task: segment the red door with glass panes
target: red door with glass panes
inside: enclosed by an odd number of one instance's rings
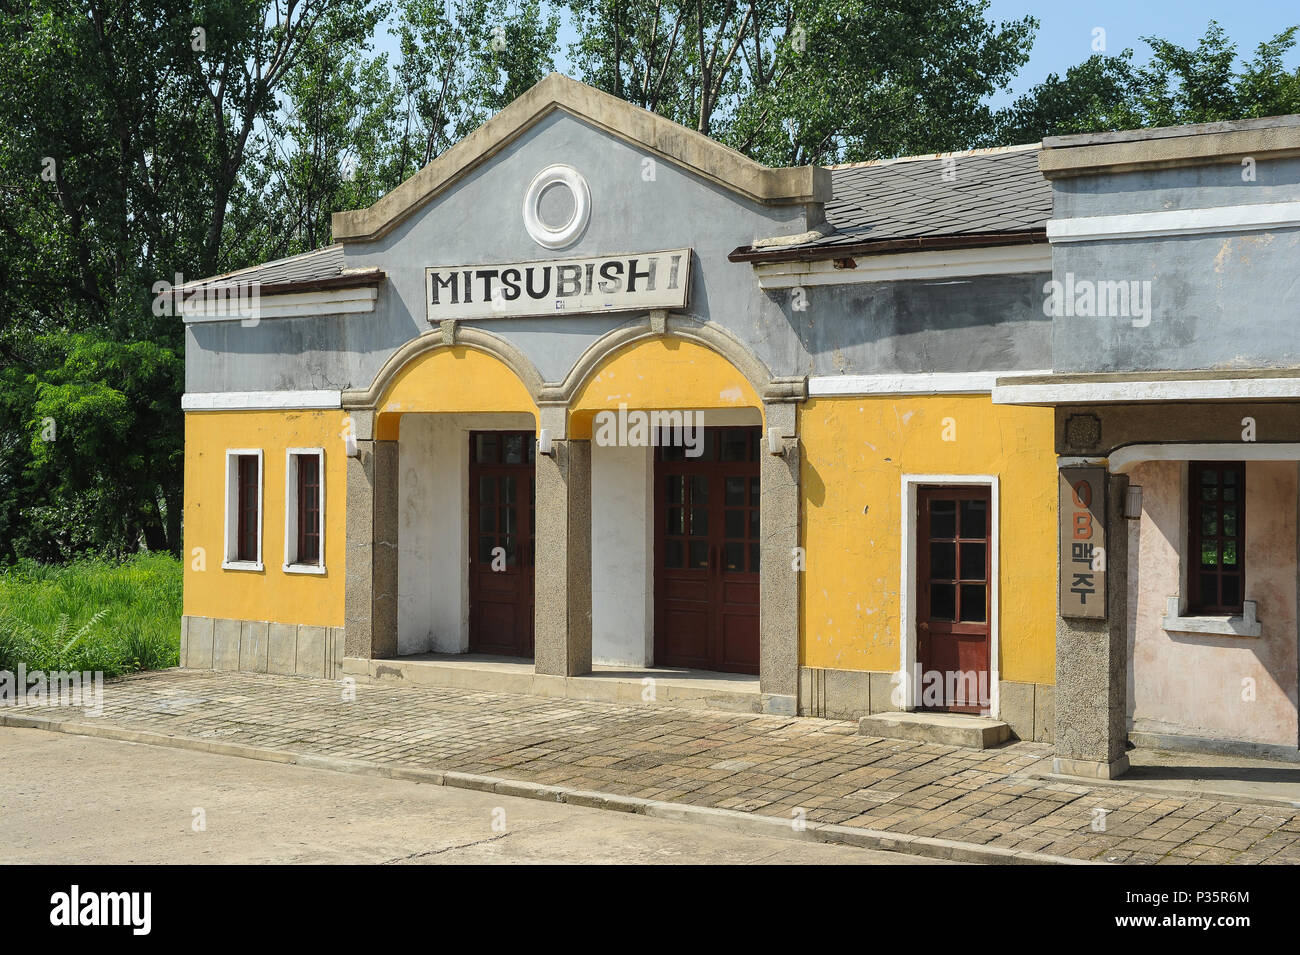
[[[917,577],[917,648],[921,675],[917,708],[969,713],[985,712],[989,705],[990,619],[991,513],[989,488],[980,486],[924,487],[919,490]]]
[[[757,674],[759,661],[759,428],[705,428],[700,456],[690,457],[686,448],[662,443],[655,451],[655,661],[657,665]]]
[[[470,433],[469,467],[469,652],[532,658],[534,651],[534,579],[535,441],[531,432],[474,432]]]

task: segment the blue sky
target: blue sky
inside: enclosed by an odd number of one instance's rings
[[[1132,47],[1137,63],[1147,60],[1150,50],[1139,37],[1155,35],[1183,46],[1193,46],[1205,32],[1210,20],[1217,20],[1241,53],[1252,55],[1256,46],[1291,25],[1300,23],[1300,6],[1293,0],[1239,0],[1233,3],[1186,0],[1155,2],[1148,0],[1102,0],[1085,4],[1068,2],[1037,3],[1020,0],[993,0],[985,17],[998,22],[1033,14],[1040,22],[1030,59],[1012,83],[1012,95],[1022,93],[1054,72],[1059,73],[1090,56],[1094,27],[1106,30],[1106,52],[1113,54]],[[1300,64],[1300,56],[1294,49],[1286,60],[1292,70]],[[1005,94],[993,100],[1001,106],[1008,98]]]

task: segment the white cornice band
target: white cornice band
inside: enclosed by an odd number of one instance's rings
[[[994,403],[1034,405],[1065,404],[1124,403],[1202,400],[1259,400],[1300,398],[1300,377],[1272,377],[1262,378],[1142,380],[1097,382],[1093,381],[1017,383],[1002,375],[992,392]]]
[[[808,379],[808,397],[970,394],[992,394],[998,380],[1021,374],[1028,376],[1040,376],[1049,372],[1029,371],[1013,373],[1004,372],[960,372],[814,376]]]
[[[182,396],[182,411],[215,411],[300,410],[341,409],[341,391],[315,391],[212,392],[202,393],[187,393]]]
[[[1270,203],[1057,219],[1048,220],[1047,239],[1053,244],[1245,231],[1300,227],[1300,201]]]

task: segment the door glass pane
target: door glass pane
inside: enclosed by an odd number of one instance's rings
[[[702,569],[708,567],[708,545],[706,541],[691,540],[689,550],[689,567],[693,569]]]
[[[1226,536],[1237,537],[1237,507],[1230,505],[1225,505],[1223,509],[1223,517],[1222,519],[1223,529],[1222,533]]]
[[[760,527],[760,511],[756,508],[749,511],[749,515],[750,535],[751,539],[758,539]]]
[[[737,509],[726,509],[725,516],[724,536],[729,539],[743,539],[745,535],[745,519],[746,511]]]
[[[931,500],[930,505],[930,538],[954,538],[956,534],[956,501],[950,500]]]
[[[734,507],[746,504],[745,495],[745,479],[741,477],[726,477],[725,482],[725,505]]]
[[[475,459],[477,463],[488,464],[497,462],[498,435],[482,433],[475,436]]]
[[[681,568],[683,565],[683,546],[682,541],[669,539],[665,543],[665,565],[669,568]]]
[[[956,578],[956,544],[951,542],[930,542],[930,567],[929,574],[931,579],[951,580]]]
[[[505,549],[507,567],[513,567],[518,565],[517,540],[513,537],[508,536],[503,539],[502,545]]]
[[[1218,544],[1214,541],[1202,541],[1201,546],[1201,566],[1207,568],[1213,568],[1217,566],[1218,562]]]
[[[681,475],[669,475],[666,479],[666,499],[669,504],[681,504],[685,478]]]
[[[516,479],[513,475],[502,478],[503,484],[503,503],[507,502],[514,503],[516,494]]]
[[[525,451],[524,436],[520,434],[511,434],[504,436],[503,449],[503,464],[520,464],[524,462]]]
[[[691,503],[698,506],[703,506],[708,505],[709,480],[707,475],[692,475],[690,479],[690,489]]]
[[[666,533],[670,535],[684,535],[683,517],[684,513],[682,508],[678,507],[671,507],[667,509],[667,522]]]
[[[955,613],[956,588],[954,584],[931,583],[930,588],[930,615],[932,619],[943,621],[953,621]]]
[[[504,511],[504,525],[503,530],[508,533],[513,534],[518,533],[517,520],[517,512],[515,507],[507,507],[503,509]]]
[[[986,617],[985,606],[985,584],[970,584],[962,583],[961,588],[961,622],[984,622]]]
[[[744,554],[745,544],[738,542],[729,542],[724,545],[724,569],[731,571],[744,571]]]
[[[960,544],[961,554],[961,580],[984,580],[986,565],[986,545],[982,542],[964,542]]]
[[[1225,540],[1222,544],[1222,562],[1224,570],[1235,570],[1238,563],[1238,553],[1237,542],[1234,540]]]
[[[709,512],[707,508],[698,507],[690,509],[690,522],[691,520],[690,533],[693,536],[706,536],[708,533],[708,518]]]
[[[982,539],[987,537],[987,502],[982,500],[962,500],[960,504],[961,517],[960,536],[966,538]]]
[[[750,561],[749,568],[750,572],[756,573],[759,571],[760,547],[756,542],[749,545],[749,557]]]
[[[760,483],[759,478],[754,477],[750,479],[750,502],[751,506],[758,506],[760,502]]]
[[[496,531],[496,508],[493,506],[481,506],[479,509],[479,531],[486,534]]]
[[[746,430],[729,430],[724,432],[722,437],[721,460],[729,462],[749,460],[750,433]]]
[[[479,561],[489,565],[493,558],[492,550],[496,545],[496,540],[495,536],[489,535],[483,535],[479,537],[478,556]]]
[[[479,499],[481,504],[491,504],[496,502],[496,478],[484,475],[479,477]]]
[[[1209,536],[1214,536],[1218,534],[1218,510],[1216,506],[1211,504],[1202,505],[1201,522],[1201,534]]]

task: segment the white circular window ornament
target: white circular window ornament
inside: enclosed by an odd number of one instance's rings
[[[560,249],[572,244],[583,233],[588,223],[591,210],[590,192],[585,178],[574,168],[565,164],[555,164],[542,169],[532,180],[524,198],[523,213],[525,228],[534,241],[547,249]],[[541,219],[540,206],[543,194],[554,185],[567,188],[572,198],[572,211],[567,222],[557,225],[549,225]]]

